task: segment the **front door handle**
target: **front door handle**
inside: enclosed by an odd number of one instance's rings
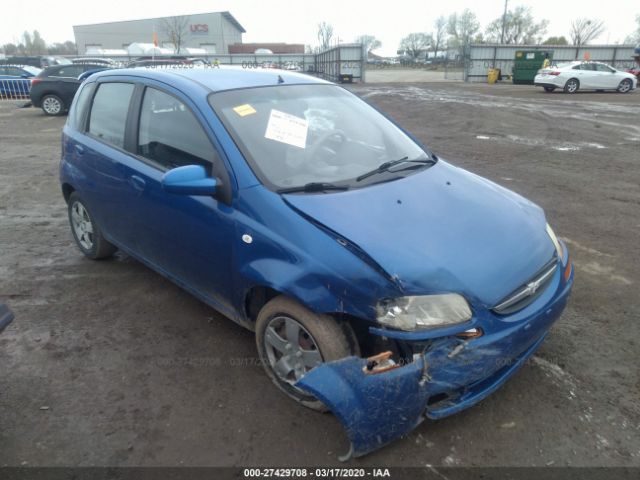
[[[78,144],[75,144],[75,149],[77,153],[81,155],[84,154],[84,147]]]
[[[144,179],[138,176],[134,175],[132,175],[129,180],[129,182],[135,190],[142,192],[145,188],[146,183]]]

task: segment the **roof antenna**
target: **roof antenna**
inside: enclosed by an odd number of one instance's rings
[[[278,84],[281,84],[285,82],[281,75],[278,75]]]

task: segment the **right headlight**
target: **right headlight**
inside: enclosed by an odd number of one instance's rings
[[[472,312],[467,302],[460,294],[448,294],[417,296],[408,296],[382,302],[377,306],[377,320],[382,324],[394,328],[409,331],[439,327],[444,327],[467,322],[472,318]]]
[[[564,255],[562,247],[559,242],[554,232],[548,223],[546,225],[546,229],[547,233],[551,239],[556,249],[558,257],[562,262],[564,259]]]

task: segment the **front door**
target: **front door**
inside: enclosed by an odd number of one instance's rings
[[[161,270],[224,310],[229,310],[232,302],[233,282],[234,209],[219,198],[168,193],[162,189],[161,180],[165,172],[176,167],[195,164],[204,166],[207,171],[229,187],[229,176],[222,161],[199,120],[186,103],[175,92],[171,94],[156,88],[146,87],[142,97],[135,146],[135,155],[123,167],[134,198],[131,214],[135,219],[136,252]]]

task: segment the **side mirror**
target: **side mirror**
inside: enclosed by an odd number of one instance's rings
[[[29,75],[25,73],[23,73],[22,75],[21,73],[21,78],[29,78]]]
[[[205,196],[214,195],[218,184],[218,180],[208,176],[204,167],[199,165],[187,165],[170,170],[164,174],[161,181],[161,185],[164,191],[171,193],[187,195],[200,195]]]

